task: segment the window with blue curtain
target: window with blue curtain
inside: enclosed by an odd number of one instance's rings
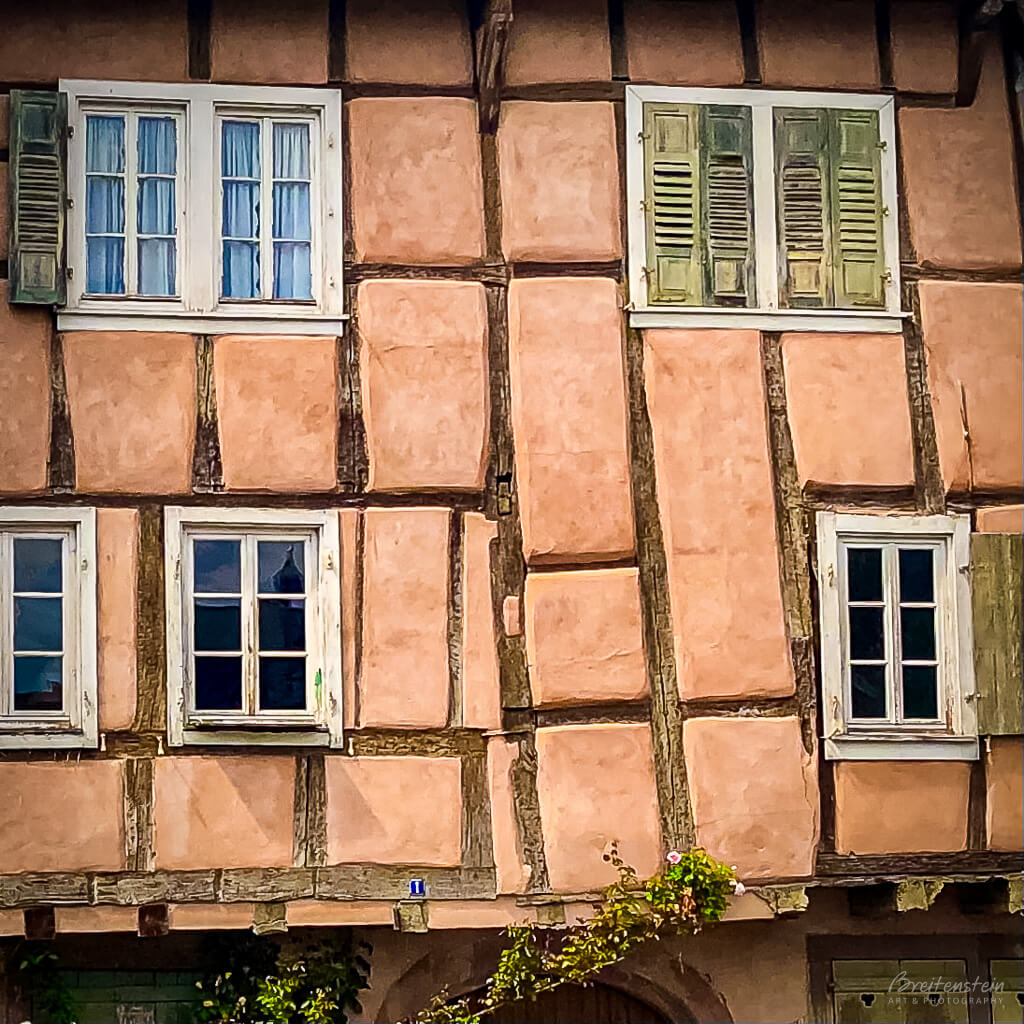
[[[93,294],[119,295],[125,293],[125,195],[126,191],[125,140],[126,121],[123,115],[92,115],[87,117],[86,132],[86,290]]]
[[[224,121],[222,127],[222,170],[223,192],[222,226],[223,242],[223,272],[222,295],[227,298],[258,298],[260,294],[260,198],[261,189],[260,122]]]
[[[274,123],[273,128],[273,230],[274,298],[307,300],[312,298],[311,283],[310,148],[309,125],[305,123]]]
[[[137,210],[138,294],[152,296],[172,296],[176,294],[176,127],[174,119],[169,117],[138,117]]]

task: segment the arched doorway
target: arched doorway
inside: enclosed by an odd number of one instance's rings
[[[495,1024],[671,1024],[668,1018],[639,999],[619,989],[604,984],[594,984],[585,988],[577,986],[565,986],[541,996],[534,1002],[522,1002],[502,1009],[488,1019]]]

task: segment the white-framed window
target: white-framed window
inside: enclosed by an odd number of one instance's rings
[[[169,743],[277,743],[337,745],[341,743],[340,540],[336,511],[189,508],[169,507],[164,511],[167,567],[168,717]]]
[[[825,755],[831,759],[974,759],[978,758],[969,577],[969,517],[962,515],[911,516],[819,512],[817,517]]]
[[[57,318],[60,329],[110,328],[129,329],[302,332],[340,330],[343,313],[342,264],[343,243],[340,94],[335,90],[242,87],[199,84],[150,84],[72,80],[59,83],[68,98],[68,296]]]
[[[0,509],[0,748],[55,748],[95,747],[98,741],[97,720],[96,537],[93,508],[24,508],[4,507]]]
[[[749,327],[757,330],[901,331],[894,104],[890,96],[753,90],[628,86],[626,95],[628,243],[631,323],[638,327]]]

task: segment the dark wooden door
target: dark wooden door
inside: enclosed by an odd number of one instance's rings
[[[597,984],[585,988],[565,986],[540,997],[534,1002],[526,1002],[505,1008],[489,1019],[496,1024],[672,1024],[667,1018],[636,998],[609,986]]]

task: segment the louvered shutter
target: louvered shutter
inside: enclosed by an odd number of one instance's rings
[[[700,225],[700,171],[698,155],[699,121],[696,105],[646,104],[644,110],[646,265],[648,300],[652,303],[699,305],[703,302]]]
[[[899,962],[894,961],[834,961],[832,965],[835,1020],[844,1024],[903,1024],[907,1020],[902,998],[889,989],[899,973]]]
[[[704,219],[703,234],[707,244],[707,258],[705,262],[707,305],[755,306],[753,253],[752,136],[751,111],[749,107],[709,106],[701,109],[700,145]]]
[[[990,971],[994,989],[992,993],[992,1024],[1019,1024],[1024,1018],[1024,964],[1019,960],[993,960],[990,964]]]
[[[64,303],[66,294],[66,276],[64,258],[64,228],[65,224],[67,108],[65,94],[14,90],[10,93],[10,184],[11,206],[9,258],[9,296],[11,302],[52,305]]]
[[[829,110],[829,146],[835,305],[839,308],[884,307],[885,301],[879,127],[877,110]]]
[[[828,121],[825,111],[807,108],[776,108],[774,115],[779,246],[780,250],[780,297],[783,305],[794,308],[826,308],[832,305],[833,297],[830,262],[831,241],[828,181]]]

